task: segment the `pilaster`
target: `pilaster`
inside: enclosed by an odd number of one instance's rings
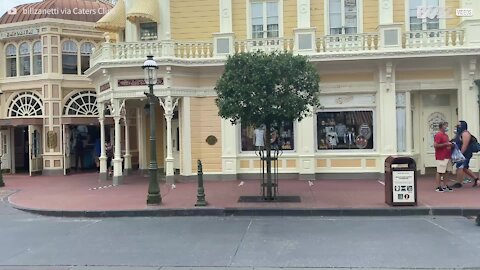
[[[192,175],[192,155],[191,151],[192,145],[191,138],[192,134],[191,129],[191,112],[190,97],[183,97],[182,102],[180,107],[181,113],[180,111],[181,137],[181,148],[180,148],[182,160],[181,174],[184,176],[188,176]]]
[[[44,116],[42,138],[43,136],[43,167],[44,173],[50,175],[59,174],[63,174],[63,164],[64,162],[62,148],[63,142],[61,116],[62,118],[62,93],[60,84],[54,81],[43,84],[43,94]]]
[[[298,122],[298,130],[302,130],[294,137],[297,137],[296,143],[299,156],[299,176],[301,180],[315,180],[315,126],[316,128],[315,122],[314,115],[310,115],[305,117],[302,121]]]
[[[114,147],[113,172],[113,185],[115,186],[120,185],[123,179],[122,161],[121,152],[121,127],[120,123],[121,117],[120,112],[125,103],[118,99],[112,99],[113,110],[114,126],[114,140],[115,138]]]
[[[379,86],[377,94],[377,114],[376,114],[378,126],[377,130],[377,134],[379,134],[376,147],[383,156],[386,157],[390,155],[395,155],[397,152],[397,132],[396,109],[395,71],[392,62],[388,61],[379,65]]]
[[[229,178],[236,178],[237,170],[239,165],[237,161],[237,154],[238,138],[237,125],[232,125],[230,121],[222,118],[221,121],[222,146],[222,174],[227,176]]]
[[[178,102],[178,98],[173,99],[171,96],[167,96],[165,99],[159,98],[160,105],[163,107],[165,113],[164,114],[166,120],[167,132],[167,145],[166,168],[166,180],[168,184],[174,184],[174,162],[173,153],[172,134],[172,130],[171,123],[175,107],[177,106]]]

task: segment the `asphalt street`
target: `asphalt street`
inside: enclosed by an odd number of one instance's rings
[[[207,269],[259,270],[294,269],[317,267],[329,268],[390,269],[415,269],[422,268],[459,269],[463,268],[480,269],[480,227],[475,225],[474,220],[460,217],[290,217],[185,217],[84,219],[43,217],[21,212],[0,203],[0,270],[47,269],[57,270],[154,269],[168,270]]]

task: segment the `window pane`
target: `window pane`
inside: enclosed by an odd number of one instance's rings
[[[77,52],[77,46],[75,42],[71,41],[67,41],[63,43],[62,52],[72,53],[76,54]]]
[[[317,112],[317,141],[318,149],[328,150],[343,149],[373,149],[374,140],[373,129],[373,111],[346,111],[342,112]]]
[[[150,22],[148,23],[141,23],[140,26],[140,39],[143,40],[156,40],[157,38],[157,23],[155,22]]]
[[[21,57],[20,60],[20,76],[23,76],[30,75],[30,57],[28,56],[24,57]]]
[[[41,54],[42,46],[41,47],[41,43],[42,42],[38,41],[34,43],[33,50],[34,54]]]
[[[20,46],[20,55],[22,56],[29,55],[30,53],[30,48],[28,44],[26,43],[22,43]]]
[[[84,55],[89,55],[91,54],[94,47],[95,46],[91,43],[87,42],[88,43],[83,43],[81,47],[81,54]]]
[[[13,77],[17,76],[16,62],[16,58],[10,58],[6,59],[6,76],[9,77]]]
[[[83,75],[85,71],[89,68],[89,64],[90,56],[81,56],[81,71]]]
[[[261,2],[255,2],[251,4],[251,8],[252,18],[263,18],[263,3]]]
[[[11,44],[7,46],[6,52],[6,56],[16,56],[16,47],[13,45]]]
[[[41,74],[42,72],[42,56],[40,55],[35,55],[33,58],[33,74]]]
[[[62,54],[62,60],[63,74],[77,74],[77,55]]]
[[[283,123],[277,128],[272,128],[271,133],[271,140],[272,148],[278,147],[279,149],[286,150],[294,150],[294,130],[292,122],[287,123]],[[255,151],[255,146],[262,147],[265,145],[264,139],[265,137],[265,127],[260,127],[256,128],[251,126],[247,127],[241,126],[241,151]]]
[[[267,17],[278,17],[278,3],[276,2],[267,2]]]

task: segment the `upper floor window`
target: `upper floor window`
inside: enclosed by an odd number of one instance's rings
[[[157,23],[155,22],[148,22],[144,23],[140,23],[140,40],[144,41],[147,40],[157,40]]]
[[[33,46],[33,73],[34,75],[43,73],[42,72],[42,45],[40,41],[36,41]]]
[[[7,46],[6,51],[6,76],[9,77],[13,77],[17,76],[17,63],[16,59],[17,55],[17,49],[15,45],[11,44]]]
[[[20,76],[23,76],[30,75],[30,60],[31,62],[30,55],[30,47],[28,43],[25,42],[21,44],[19,48],[20,54]]]
[[[329,0],[329,29],[331,35],[342,34],[353,34],[357,33],[358,29],[358,9],[357,0]]]
[[[426,10],[426,11],[434,9],[438,10],[439,4],[439,0],[409,0],[409,23],[411,31],[415,31],[435,29],[439,29],[440,24],[439,23],[439,18],[435,13],[433,17],[427,16],[419,16],[419,10]],[[426,13],[431,13],[430,11]]]
[[[76,43],[74,41],[68,40],[63,43],[62,52],[62,73],[65,74],[78,74],[78,63],[77,61],[78,51]]]
[[[92,43],[88,42],[81,44],[81,51],[80,49],[81,57],[81,71],[83,75],[84,73],[89,67],[90,56],[94,47],[94,46]]]
[[[253,39],[268,38],[275,38],[279,37],[279,5],[278,1],[252,1],[251,4],[251,25],[252,37]]]

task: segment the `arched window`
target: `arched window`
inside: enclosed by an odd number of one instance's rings
[[[17,76],[17,63],[16,59],[17,55],[17,49],[15,45],[11,44],[7,46],[6,51],[6,76],[9,77],[13,77]]]
[[[20,45],[19,49],[20,53],[20,76],[24,76],[31,75],[31,68],[30,70],[31,64],[30,66],[31,61],[30,54],[31,50],[29,44],[25,42]]]
[[[43,106],[42,101],[38,95],[32,92],[20,92],[11,103],[8,110],[8,117],[22,117],[43,116]]]
[[[90,56],[94,47],[94,46],[92,43],[88,42],[81,44],[81,71],[83,75],[84,73],[89,67]]]
[[[42,72],[42,46],[40,41],[38,41],[34,43],[33,48],[33,74],[41,74]]]
[[[78,74],[78,65],[77,61],[78,49],[76,43],[72,41],[66,41],[63,43],[62,52],[62,68],[63,74]]]
[[[63,114],[65,115],[82,116],[98,116],[98,111],[96,97],[96,93],[92,91],[84,91],[73,94],[66,103]]]

